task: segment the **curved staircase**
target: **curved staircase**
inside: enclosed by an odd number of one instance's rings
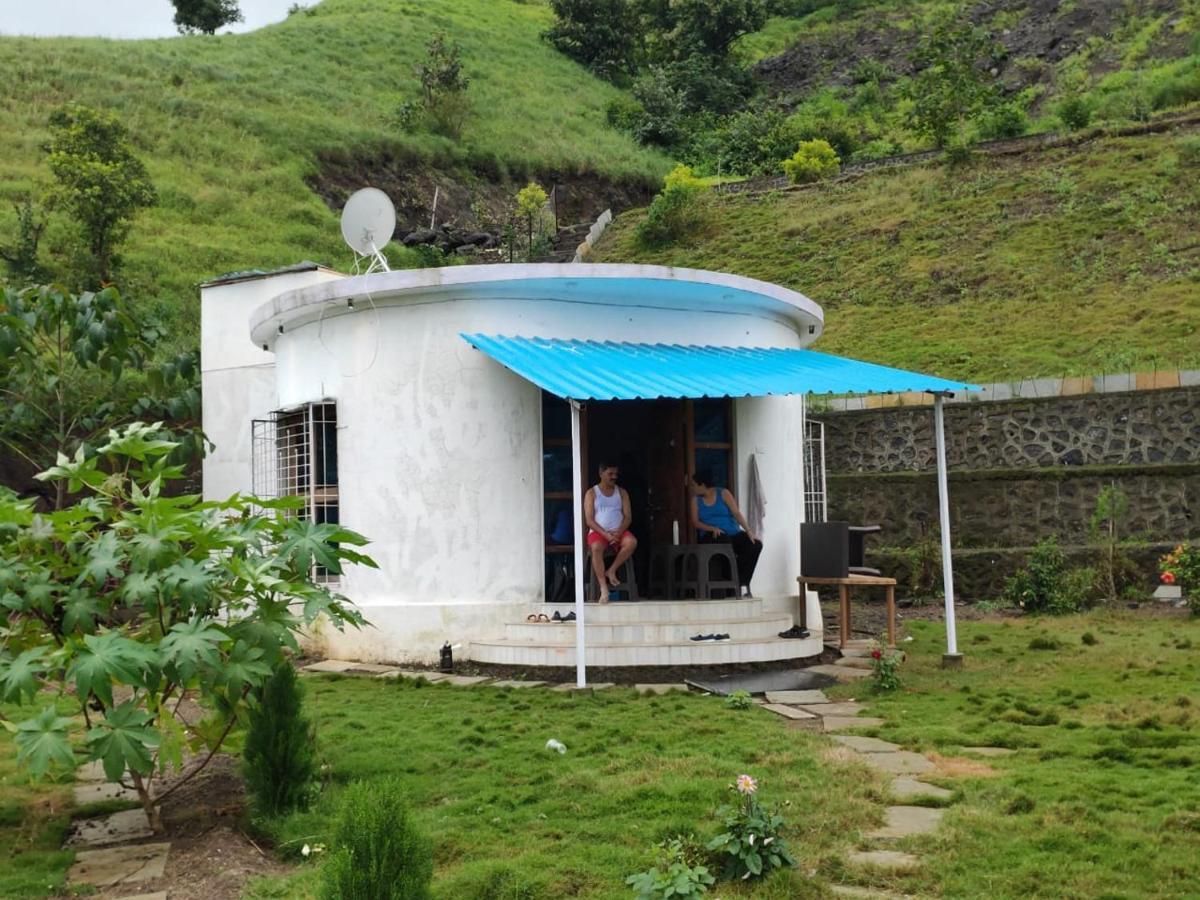
[[[765,609],[762,599],[649,601],[587,604],[585,615],[587,665],[603,667],[717,665],[814,657],[822,653],[822,632],[814,629],[807,639],[783,639],[777,634],[793,626],[791,614]],[[470,657],[473,661],[506,665],[561,667],[575,666],[576,622],[522,623],[506,624],[503,638],[471,641]],[[574,604],[542,604],[530,608],[532,613],[566,614],[574,610]],[[720,641],[691,641],[696,634],[728,633],[731,639]]]

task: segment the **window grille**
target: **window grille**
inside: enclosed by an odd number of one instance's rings
[[[827,522],[827,501],[825,455],[825,427],[822,422],[806,419],[803,460],[805,515],[805,522]]]
[[[292,513],[314,522],[335,524],[340,521],[338,480],[336,403],[324,401],[289,410],[273,411],[267,419],[257,419],[252,421],[252,488],[255,495],[266,498],[302,497],[305,502],[303,508]],[[317,566],[313,576],[324,582],[336,581],[336,577]]]

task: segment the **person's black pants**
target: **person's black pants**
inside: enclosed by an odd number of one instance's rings
[[[701,542],[712,542],[731,543],[736,561],[740,586],[749,588],[758,560],[763,548],[762,541],[751,540],[746,532],[742,531],[732,535],[727,533],[716,537],[706,535],[701,537]]]

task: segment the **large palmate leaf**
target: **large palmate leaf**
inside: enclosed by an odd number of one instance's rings
[[[156,603],[161,585],[158,575],[147,572],[132,572],[123,579],[120,589],[121,596],[127,604],[131,605]]]
[[[39,677],[46,669],[45,659],[45,648],[31,648],[12,658],[6,655],[0,656],[0,699],[9,702],[20,702],[24,699],[32,699],[39,687]]]
[[[239,640],[234,646],[221,668],[218,681],[226,686],[230,695],[236,695],[248,686],[253,687],[261,685],[270,674],[272,670],[265,660],[265,651]]]
[[[144,684],[144,671],[157,662],[154,651],[114,630],[100,634],[83,636],[83,645],[78,651],[67,672],[67,679],[75,681],[78,695],[82,699],[93,693],[107,706],[113,705],[112,686],[114,682],[134,686]]]
[[[60,717],[53,707],[46,707],[37,717],[18,724],[15,739],[18,749],[18,759],[24,763],[35,777],[41,777],[54,761],[73,769],[75,765],[75,758],[68,739],[68,729],[71,723],[70,718]]]
[[[167,668],[175,672],[180,683],[187,683],[201,668],[216,669],[220,662],[219,646],[226,638],[226,634],[211,621],[194,615],[188,621],[175,624],[163,639],[161,646],[164,662]]]
[[[63,621],[62,628],[64,635],[78,632],[86,634],[94,632],[96,625],[96,620],[103,612],[102,608],[94,596],[88,591],[73,587],[68,593],[63,604]]]
[[[162,574],[165,585],[178,592],[181,598],[194,607],[206,604],[209,592],[214,580],[213,572],[204,564],[191,559],[183,559],[163,570]]]
[[[115,578],[121,575],[123,558],[117,534],[109,530],[95,540],[89,550],[84,572],[85,577],[95,583],[102,584],[110,578]]]
[[[93,757],[101,760],[108,781],[118,781],[126,769],[143,774],[149,773],[153,766],[151,751],[160,744],[160,735],[150,724],[152,715],[138,708],[135,701],[130,700],[112,709],[88,732],[86,740]]]

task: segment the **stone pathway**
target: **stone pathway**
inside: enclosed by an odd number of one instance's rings
[[[767,693],[761,707],[786,719],[792,727],[799,725],[828,733],[831,740],[844,747],[866,765],[885,776],[893,804],[884,809],[884,825],[864,834],[862,846],[848,854],[847,861],[867,878],[874,874],[902,874],[918,870],[922,862],[918,855],[889,848],[887,844],[901,839],[928,834],[937,829],[945,813],[943,809],[935,806],[914,805],[926,800],[944,804],[952,802],[955,792],[919,779],[937,772],[934,762],[922,754],[906,750],[900,744],[861,735],[838,733],[852,729],[880,727],[885,723],[883,719],[860,715],[865,706],[853,701],[830,701],[822,691],[783,691]],[[850,683],[871,675],[869,650],[864,646],[848,648],[836,664],[813,667],[809,670],[833,676],[839,683]],[[902,898],[896,893],[857,885],[832,885],[832,891],[837,896],[871,898]],[[1007,756],[1016,751],[991,747],[964,747],[963,752],[983,757]]]

